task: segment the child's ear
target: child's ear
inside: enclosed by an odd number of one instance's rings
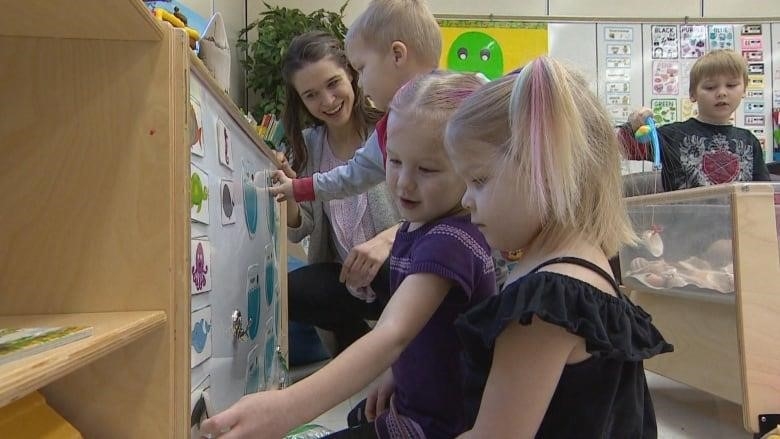
[[[391,51],[393,58],[394,64],[399,65],[404,64],[408,59],[408,48],[403,42],[399,41],[394,41],[391,45]]]

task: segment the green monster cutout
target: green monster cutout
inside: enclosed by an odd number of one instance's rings
[[[208,190],[202,183],[200,177],[197,173],[191,173],[191,206],[197,206],[197,212],[201,211],[202,204],[208,197]]]
[[[491,80],[496,79],[503,75],[504,66],[502,49],[497,41],[492,37],[483,32],[464,32],[454,40],[449,50],[447,60],[447,69],[463,72],[479,72],[483,74]]]

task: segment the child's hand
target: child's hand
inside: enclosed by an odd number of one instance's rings
[[[268,188],[270,194],[276,197],[276,200],[280,202],[290,199],[294,199],[293,192],[293,180],[285,174],[285,171],[281,170],[273,171],[272,177],[273,181],[278,184]]]
[[[290,426],[291,421],[285,415],[290,412],[287,408],[282,395],[283,391],[274,390],[260,392],[244,396],[232,406],[220,413],[208,419],[201,424],[200,431],[205,438],[233,439],[248,438],[262,438],[277,439],[282,437],[296,425]]]
[[[394,382],[392,369],[387,369],[380,377],[376,379],[369,392],[366,398],[365,416],[368,421],[374,421],[377,416],[381,414],[389,408],[390,399],[394,391]]]
[[[373,238],[352,248],[344,262],[338,280],[353,288],[358,288],[368,286],[373,280],[377,273],[389,256],[392,245],[392,241],[383,236],[378,235]]]
[[[644,107],[631,113],[629,117],[628,121],[631,127],[632,131],[636,131],[639,127],[646,124],[646,119],[653,116],[652,109]]]
[[[292,179],[296,178],[297,176],[296,172],[292,169],[287,159],[286,155],[282,152],[276,151],[275,155],[277,159],[281,164],[279,167],[279,170],[282,170],[286,176]]]

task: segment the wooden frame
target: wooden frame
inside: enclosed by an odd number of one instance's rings
[[[780,332],[780,297],[777,286],[780,281],[780,261],[774,199],[775,186],[767,183],[737,183],[627,198],[628,207],[635,207],[686,202],[721,196],[727,199],[731,207],[735,295],[727,301],[677,295],[673,292],[660,292],[647,288],[626,288],[632,300],[650,313],[656,326],[675,347],[675,352],[658,356],[645,362],[646,369],[742,405],[743,409],[743,424],[746,430],[757,433],[759,414],[780,413],[780,351],[777,347],[777,336]]]

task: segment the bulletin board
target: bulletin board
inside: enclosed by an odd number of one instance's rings
[[[540,23],[503,20],[499,21],[489,20],[439,20],[443,41],[442,56],[440,60],[440,66],[449,70],[464,72],[479,72],[492,80],[525,64],[533,58],[548,53],[548,32],[547,23]]]
[[[233,404],[243,395],[277,387],[286,367],[279,356],[281,313],[280,246],[287,245],[280,218],[279,206],[266,189],[275,166],[258,148],[252,139],[246,135],[219,98],[195,73],[191,72],[189,80],[191,163],[191,261],[189,273],[191,280],[191,387],[193,408],[198,396],[207,388],[213,409],[221,411]],[[240,327],[234,326],[233,314],[240,313]]]

